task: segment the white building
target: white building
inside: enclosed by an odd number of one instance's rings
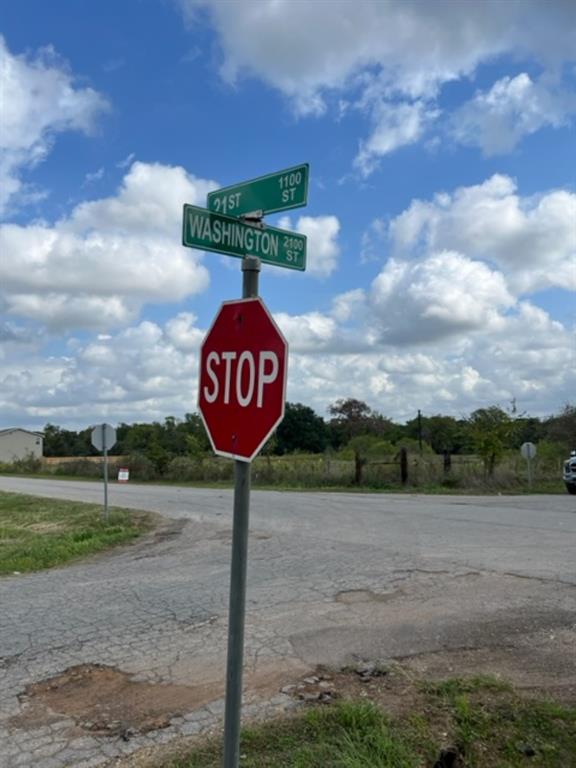
[[[43,454],[43,433],[28,430],[20,428],[9,428],[7,429],[0,429],[0,462],[10,463],[19,459],[24,459],[31,455],[35,458],[42,458]]]

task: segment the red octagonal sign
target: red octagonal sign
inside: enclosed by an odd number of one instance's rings
[[[260,298],[250,298],[223,303],[201,346],[198,406],[213,448],[217,454],[248,462],[254,458],[284,416],[284,411],[288,347],[285,339]]]

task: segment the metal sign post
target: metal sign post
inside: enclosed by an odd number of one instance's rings
[[[233,521],[232,554],[229,609],[229,622],[224,737],[224,768],[238,768],[239,763],[244,639],[247,562],[248,552],[249,511],[251,476],[251,462],[235,460],[235,479]],[[242,265],[243,279],[243,298],[254,298],[258,296],[260,262],[258,258],[249,256],[243,259]]]
[[[104,429],[104,425],[102,425],[103,446],[104,466],[104,519],[107,523],[109,518],[108,511],[108,451],[106,442],[106,438]]]
[[[104,498],[104,504],[102,517],[107,523],[108,519],[108,449],[112,448],[116,441],[116,430],[110,425],[105,423],[95,427],[91,434],[91,442],[95,449],[103,452]]]
[[[526,442],[522,444],[520,451],[523,457],[527,462],[528,485],[532,490],[533,480],[532,459],[536,456],[537,451],[535,443],[530,442]]]
[[[285,400],[287,343],[258,296],[261,262],[302,271],[306,266],[306,236],[264,225],[263,214],[304,206],[307,201],[309,164],[304,164],[208,194],[208,210],[185,203],[183,211],[182,245],[242,258],[243,285],[241,301],[224,302],[201,347],[198,407],[214,451],[235,460],[235,476],[226,685],[223,768],[239,768],[246,588],[251,472],[251,462],[283,417]]]
[[[243,299],[223,302],[200,348],[198,408],[215,453],[235,460],[235,482],[229,616],[225,730],[225,768],[237,768],[238,764],[242,683],[250,482],[250,464],[284,416],[288,348],[286,341],[258,294],[260,259],[249,255],[242,261],[243,281]]]

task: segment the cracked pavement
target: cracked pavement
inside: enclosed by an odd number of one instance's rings
[[[424,670],[445,667],[506,674],[522,686],[542,685],[576,695],[576,498],[568,496],[430,496],[252,491],[245,652],[246,716],[261,717],[294,705],[279,689],[319,664],[342,665],[360,659],[403,659]],[[160,513],[164,519],[158,530],[135,543],[60,569],[0,579],[0,767],[102,766],[107,760],[214,728],[222,719],[226,652],[232,506],[232,491],[141,485],[111,485],[110,504]],[[89,732],[76,717],[50,709],[35,719],[25,689],[78,665],[107,665],[143,683],[190,686],[190,707],[171,718],[168,726],[123,737]],[[101,503],[102,485],[95,483],[1,477],[0,489]]]

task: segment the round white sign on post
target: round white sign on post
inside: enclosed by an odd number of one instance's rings
[[[109,450],[116,444],[116,431],[110,424],[102,424],[95,426],[91,434],[91,443],[97,451]]]
[[[526,442],[522,444],[520,451],[523,458],[527,460],[532,459],[536,456],[537,451],[535,443],[530,442]]]

